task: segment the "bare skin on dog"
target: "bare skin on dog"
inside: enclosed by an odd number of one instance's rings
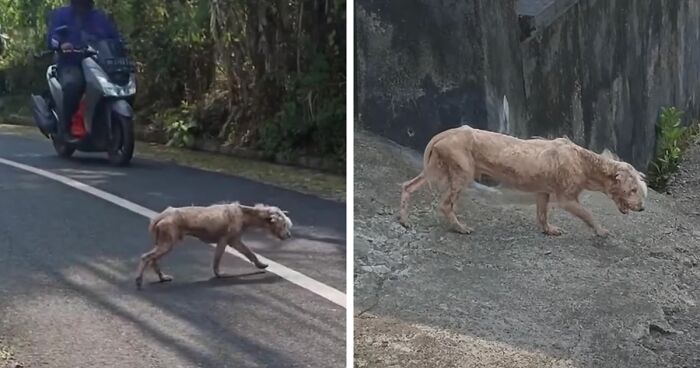
[[[158,265],[158,261],[172,250],[173,246],[182,241],[185,236],[191,236],[199,239],[204,242],[217,244],[212,265],[214,275],[220,278],[219,265],[226,247],[230,246],[237,250],[258,268],[263,269],[269,265],[260,262],[257,256],[242,242],[242,236],[245,231],[253,228],[264,229],[281,240],[289,238],[292,225],[291,221],[282,210],[276,207],[259,204],[251,207],[234,202],[229,204],[218,204],[205,207],[194,206],[177,208],[169,207],[151,220],[149,227],[149,231],[154,239],[155,245],[152,250],[142,255],[137,272],[136,282],[137,288],[141,289],[144,270],[150,265],[161,282],[171,281],[172,277],[163,273]]]
[[[631,165],[620,160],[607,150],[598,154],[577,145],[565,137],[551,140],[539,138],[521,139],[510,136],[465,126],[441,132],[432,138],[425,149],[423,171],[416,177],[404,183],[402,189],[399,220],[402,225],[407,226],[409,196],[427,182],[437,182],[443,192],[440,208],[454,230],[460,233],[470,234],[473,230],[460,222],[455,213],[455,203],[462,189],[477,178],[487,176],[501,183],[506,187],[536,194],[537,221],[543,233],[550,235],[561,235],[562,230],[547,221],[549,202],[557,203],[560,207],[582,220],[600,236],[608,235],[608,231],[595,221],[591,212],[578,201],[583,190],[603,192],[613,200],[621,213],[626,214],[630,211],[643,211],[647,190],[643,175]]]

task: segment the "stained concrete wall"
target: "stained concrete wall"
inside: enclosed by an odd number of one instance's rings
[[[357,117],[361,124],[402,144],[418,148],[427,143],[426,138],[449,125],[469,121],[484,128],[487,118],[483,75],[484,71],[484,51],[480,44],[481,34],[477,4],[472,1],[432,0],[412,0],[390,1],[361,0],[355,2],[355,81]]]
[[[578,143],[596,150],[609,147],[640,168],[645,167],[653,155],[657,117],[661,107],[675,105],[687,111],[687,117],[700,117],[700,0],[580,0],[560,16],[525,38],[519,27],[515,0],[492,1],[488,0],[438,1],[422,0],[385,1],[357,0],[355,13],[356,51],[356,118],[359,124],[399,143],[421,150],[433,134],[450,127],[468,123],[473,126],[526,137],[531,135],[554,136],[566,134]]]

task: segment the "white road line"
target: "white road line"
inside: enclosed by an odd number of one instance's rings
[[[112,194],[73,179],[31,166],[2,158],[0,158],[0,163],[56,181],[73,188],[87,193],[150,219],[155,216],[157,212]],[[259,255],[259,259],[270,266],[265,270],[273,273],[288,281],[312,292],[346,309],[346,294],[332,287],[311,278],[299,272]],[[227,247],[226,252],[231,254],[245,261],[250,263],[244,256],[235,250]]]

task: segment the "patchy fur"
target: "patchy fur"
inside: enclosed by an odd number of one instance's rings
[[[444,131],[433,137],[425,149],[423,171],[416,177],[403,183],[400,208],[400,223],[407,227],[408,211],[408,202],[411,194],[426,182],[437,182],[444,193],[440,207],[454,230],[463,233],[471,233],[471,229],[460,222],[454,212],[456,201],[462,189],[483,176],[496,180],[506,187],[521,191],[535,193],[537,201],[537,220],[544,233],[550,235],[561,235],[561,230],[547,222],[547,212],[550,201],[555,202],[564,209],[582,220],[601,237],[609,232],[594,221],[591,212],[580,204],[579,197],[584,190],[603,192],[614,201],[621,213],[626,214],[630,211],[643,211],[647,190],[643,175],[631,165],[622,161],[607,150],[600,155],[573,143],[567,138],[548,139],[536,138],[525,140],[493,132],[463,126]]]
[[[237,250],[252,262],[257,268],[264,269],[267,265],[259,261],[257,257],[242,241],[242,234],[248,229],[257,228],[266,230],[281,240],[289,238],[292,223],[284,211],[276,207],[259,204],[252,207],[233,202],[226,204],[217,204],[206,207],[195,206],[175,208],[170,206],[152,219],[149,225],[149,231],[153,238],[155,245],[152,250],[142,255],[137,274],[136,282],[137,288],[141,288],[144,269],[150,265],[158,276],[161,282],[170,281],[171,277],[163,274],[158,266],[157,261],[170,252],[175,244],[182,241],[185,236],[191,236],[199,239],[204,242],[217,244],[212,265],[215,277],[220,277],[219,265],[226,246],[230,246]]]

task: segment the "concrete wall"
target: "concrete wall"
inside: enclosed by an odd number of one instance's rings
[[[450,124],[469,121],[483,127],[486,123],[485,95],[483,75],[484,71],[484,51],[480,45],[481,29],[479,24],[477,3],[470,1],[436,0],[412,0],[386,1],[363,0],[355,2],[355,37],[356,41],[355,82],[357,114],[361,124],[404,145],[420,147],[427,143],[426,138]]]
[[[556,136],[566,134],[578,143],[597,150],[608,146],[638,167],[645,167],[653,155],[657,117],[661,106],[674,105],[686,110],[689,117],[700,117],[700,0],[580,0],[555,19],[522,41],[515,0],[494,1],[488,0],[439,1],[421,0],[384,1],[358,0],[356,4],[356,117],[359,124],[399,143],[421,150],[434,133],[463,123],[524,137],[531,135]]]

